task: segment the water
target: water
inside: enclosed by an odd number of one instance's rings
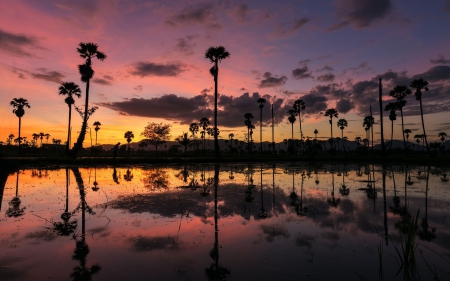
[[[376,165],[322,165],[314,166],[279,164],[274,165],[244,164],[212,166],[208,165],[120,167],[90,167],[47,169],[26,169],[9,175],[4,186],[0,217],[0,280],[300,280],[379,280],[381,275],[388,280],[403,280],[405,275],[401,267],[401,258],[395,248],[401,249],[400,238],[420,208],[416,231],[415,274],[423,280],[432,280],[436,274],[440,280],[450,280],[450,262],[449,183],[446,179],[446,170],[433,167],[384,167]],[[382,246],[381,260],[378,250]],[[385,182],[383,190],[383,170]]]

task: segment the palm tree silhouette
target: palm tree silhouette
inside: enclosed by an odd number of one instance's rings
[[[363,123],[363,127],[365,127],[366,132],[370,132],[368,131],[372,128],[374,123],[375,123],[373,116],[369,115],[369,116],[364,117]],[[371,138],[372,140],[372,157],[373,155],[373,133]],[[370,138],[370,134],[367,134],[368,138]]]
[[[98,140],[97,142],[98,138],[97,139],[98,135],[98,131],[100,130],[101,123],[99,121],[95,121],[93,124],[95,127],[95,129],[94,129],[96,133],[96,145],[98,145]]]
[[[7,144],[10,145],[11,145],[12,142],[15,137],[14,134],[9,134],[8,138],[7,139]]]
[[[315,136],[315,140],[317,140],[317,135],[319,132],[316,128],[314,131]]]
[[[250,143],[250,129],[252,129],[252,123],[251,119],[253,119],[253,117],[252,113],[245,113],[244,116],[245,120],[244,123],[246,126],[248,130],[247,137],[248,153],[251,154]]]
[[[180,145],[184,146],[184,156],[186,156],[187,151],[187,147],[191,142],[190,137],[189,139],[188,133],[183,133],[182,135],[175,139],[177,140]]]
[[[205,117],[204,117],[202,118],[201,118],[198,124],[202,129],[203,148],[203,154],[205,151],[205,136],[207,132],[207,129],[210,123],[209,119]]]
[[[260,113],[260,145],[261,155],[263,155],[262,138],[262,110],[264,106],[265,102],[266,104],[266,99],[261,97],[259,99],[258,97],[257,103],[259,103]],[[254,93],[257,94],[259,93]]]
[[[228,135],[230,142],[230,151],[232,154],[233,150],[233,141],[234,135],[235,134],[231,133]]]
[[[442,141],[442,148],[445,149],[445,137],[448,135],[444,132],[440,132],[438,135],[439,138],[440,136],[440,140]]]
[[[128,155],[130,151],[130,143],[134,137],[134,135],[132,131],[127,131],[126,133],[125,131],[124,137],[126,140],[128,144]]]
[[[219,70],[218,63],[230,56],[230,53],[222,46],[217,47],[210,47],[205,53],[205,58],[211,60],[209,61],[215,65],[209,70],[211,74],[214,78],[215,85],[214,100],[214,129],[216,130],[218,129],[217,120],[217,112],[218,90],[218,78]],[[218,134],[214,134],[214,138],[215,156],[218,157],[220,152],[219,151]]]
[[[39,134],[41,142],[41,148],[42,146],[42,142],[45,135],[45,133],[41,132]]]
[[[63,82],[59,88],[59,95],[63,95],[68,97],[65,98],[65,103],[68,105],[69,109],[68,128],[67,139],[66,150],[66,154],[69,154],[71,135],[71,116],[72,106],[75,102],[73,96],[75,96],[79,98],[81,97],[81,91],[78,85],[72,82]]]
[[[406,86],[402,85],[403,86],[395,86],[393,90],[390,91],[389,95],[397,99],[397,107],[400,111],[402,124],[402,132],[405,130],[404,127],[403,112],[403,108],[406,104],[406,97],[411,94],[411,90]],[[404,145],[404,147],[407,152],[408,157],[408,153],[405,139],[405,135],[402,133],[403,137]]]
[[[24,107],[30,108],[30,106],[27,100],[23,98],[13,98],[13,99],[10,103],[10,105],[14,108],[12,112],[19,118],[19,128],[18,133],[19,143],[18,141],[19,149],[19,154],[21,154],[22,153],[21,148],[21,139],[22,141],[21,134],[21,118],[24,116],[25,112]]]
[[[76,220],[70,221],[70,217],[71,218],[73,214],[69,211],[69,179],[70,181],[69,173],[69,169],[65,167],[66,177],[66,194],[65,211],[61,214],[61,218],[63,222],[53,222],[54,230],[58,232],[59,235],[64,236],[68,236],[74,232],[77,227],[77,222]]]
[[[331,147],[333,152],[334,145],[333,144],[333,138],[332,121],[333,117],[338,118],[338,112],[333,108],[329,109],[327,109],[324,115],[324,116],[328,116],[330,118],[329,122],[331,130],[331,136],[330,138],[331,142]],[[331,153],[335,154],[334,153],[334,152]]]
[[[424,139],[428,154],[430,155],[430,150],[428,146],[427,138],[425,128],[423,116],[422,99],[422,91],[429,91],[428,84],[429,83],[421,78],[420,79],[416,79],[412,81],[410,87],[414,89],[415,89],[415,96],[417,101],[418,99],[420,106],[421,118],[423,131]]]
[[[96,58],[102,61],[106,59],[106,55],[98,50],[98,45],[94,43],[80,43],[77,50],[81,58],[85,59],[85,63],[78,66],[79,72],[81,75],[81,81],[86,83],[85,98],[85,106],[83,118],[83,123],[77,141],[74,146],[70,153],[70,156],[76,158],[81,148],[84,141],[86,132],[89,113],[88,104],[89,106],[89,95],[90,79],[94,76],[94,71],[92,68],[92,59]]]
[[[303,138],[302,127],[302,123],[301,114],[302,110],[305,110],[306,106],[304,101],[300,99],[294,101],[293,107],[296,112],[296,114],[299,118],[300,134],[300,140],[304,139]]]
[[[391,122],[391,140],[390,144],[389,153],[391,153],[393,141],[393,130],[394,122],[396,119],[396,111],[398,108],[399,102],[393,102],[395,103],[390,103],[386,105],[384,110],[386,111],[390,111],[389,118]]]
[[[337,125],[341,130],[341,138],[344,144],[344,142],[344,138],[343,134],[344,128],[348,126],[348,123],[346,119],[339,119],[337,123]],[[343,144],[344,152],[346,155],[346,149],[345,145]]]
[[[406,143],[407,141],[408,145],[407,147],[409,147],[409,134],[413,132],[409,129],[405,129],[404,128],[403,133],[406,138]]]
[[[295,123],[296,119],[296,113],[295,109],[291,109],[287,111],[288,115],[289,113],[288,120],[291,124],[291,140],[295,139],[294,138],[294,134],[293,125]]]

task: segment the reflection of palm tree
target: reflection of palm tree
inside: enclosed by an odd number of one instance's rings
[[[245,201],[251,203],[249,202],[253,202],[254,197],[252,195],[253,190],[256,186],[253,183],[253,173],[254,173],[253,169],[251,165],[249,165],[247,171],[247,178],[248,182],[247,183],[247,189],[245,190],[246,196]]]
[[[345,196],[349,195],[350,189],[346,187],[345,182],[345,177],[347,174],[346,165],[344,165],[344,172],[342,174],[342,185],[340,189],[339,190],[340,194],[344,196]]]
[[[113,172],[112,177],[114,182],[118,184],[119,184],[119,180],[118,182],[119,179],[117,173],[116,167],[113,167]]]
[[[340,202],[340,198],[336,199],[334,195],[334,172],[331,172],[332,176],[332,186],[331,199],[329,199],[327,200],[329,205],[333,207],[337,207],[338,206]]]
[[[422,225],[422,229],[423,230],[419,231],[418,235],[421,240],[427,241],[431,241],[435,239],[436,237],[436,229],[432,228],[431,232],[429,231],[428,226],[428,198],[428,190],[429,174],[430,172],[428,167],[426,175],[426,180],[425,201],[425,216],[422,220],[421,227]]]
[[[214,181],[214,213],[215,235],[215,240],[213,248],[210,252],[210,256],[214,262],[210,266],[210,267],[205,269],[205,272],[209,280],[226,280],[224,279],[231,274],[230,270],[222,266],[219,262],[219,238],[218,233],[219,235],[218,222],[218,204],[217,195],[219,179],[219,173],[220,167],[217,163],[215,166]]]
[[[297,214],[301,216],[305,216],[306,215],[308,211],[308,207],[303,207],[303,199],[302,201],[303,195],[303,189],[304,179],[306,176],[303,172],[301,176],[302,178],[301,183],[301,187],[300,198],[298,206],[296,208]]]
[[[260,113],[260,145],[261,155],[263,155],[262,138],[262,112],[265,102],[266,104],[266,99],[261,97],[259,99],[258,97],[257,103],[259,103]]]
[[[260,180],[261,198],[261,207],[259,217],[262,219],[267,218],[267,214],[264,207],[263,191],[262,176],[262,165],[261,163],[260,172]]]
[[[18,194],[18,190],[19,178],[20,170],[17,171],[16,182],[16,192],[15,196],[9,203],[9,207],[6,212],[6,216],[9,217],[18,217],[24,215],[24,211],[26,207],[24,207],[20,208],[21,201]]]
[[[10,105],[14,107],[13,112],[19,119],[19,128],[18,132],[19,134],[18,136],[19,154],[21,154],[21,140],[22,142],[21,133],[21,119],[24,115],[25,114],[24,107],[26,107],[30,108],[30,106],[27,100],[23,98],[14,98],[10,103]]]
[[[133,175],[131,171],[129,170],[131,169],[127,169],[127,170],[124,176],[123,175],[124,180],[128,181],[132,181],[133,177]]]
[[[65,211],[61,214],[61,218],[63,222],[55,222],[53,223],[54,227],[54,229],[59,235],[64,236],[68,236],[72,234],[75,230],[77,227],[77,222],[76,220],[72,221],[70,221],[71,216],[72,218],[72,213],[68,211],[69,207],[69,182],[70,178],[69,174],[69,170],[70,169],[66,168],[66,194]]]

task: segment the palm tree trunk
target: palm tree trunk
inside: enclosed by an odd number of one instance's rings
[[[69,198],[69,172],[68,168],[64,169],[66,170],[66,203],[65,210],[66,214],[68,212]]]
[[[78,154],[82,147],[85,137],[87,126],[88,113],[89,93],[90,79],[88,79],[86,83],[85,105],[85,109],[84,114],[83,121],[80,133],[78,137],[77,141],[74,146],[69,155],[70,156],[74,158],[77,158]]]
[[[217,129],[218,129],[217,124],[217,112],[218,92],[218,70],[219,72],[218,65],[218,60],[215,60],[215,67],[216,72],[214,77],[215,83],[215,90],[214,109],[214,136],[215,156],[218,157],[220,156],[219,150],[218,138]]]
[[[332,122],[332,118],[331,116],[330,121],[331,135],[330,140],[331,138],[331,146],[332,154],[334,154],[333,149],[334,145],[333,138],[333,132],[332,127],[333,129]]]
[[[391,120],[391,142],[389,150],[389,153],[391,153],[393,142],[393,121],[395,120]]]
[[[405,139],[404,128],[404,124],[403,113],[401,105],[400,108],[401,117],[402,125],[402,134],[403,138],[404,146],[407,156],[408,158],[409,156],[408,150],[407,148],[407,144]]]
[[[72,106],[73,105],[69,104],[69,127],[67,129],[67,138],[66,151],[66,155],[70,154],[69,153],[70,145],[70,137],[71,133],[70,129],[70,125],[72,118]]]
[[[261,155],[263,155],[262,137],[262,106],[260,109],[260,145]]]
[[[19,154],[22,154],[21,145],[21,117],[19,117],[19,125],[18,138],[19,150]]]
[[[303,137],[302,130],[302,124],[301,115],[301,111],[299,111],[299,121],[300,135],[300,140],[302,140],[302,135]]]
[[[425,130],[423,115],[422,102],[421,98],[419,99],[420,107],[421,117],[423,132],[425,145],[426,145],[428,155],[431,157],[430,150],[428,146],[427,138]]]
[[[383,116],[382,97],[382,82],[381,84],[382,79],[380,77],[379,80],[379,105],[380,113],[379,111],[380,117],[380,131],[381,143],[382,153],[382,157],[385,157],[385,151],[384,136],[384,132],[383,125],[384,127]]]
[[[275,146],[274,137],[274,119],[273,104],[271,105],[272,121],[272,142],[273,152],[275,156],[275,150],[276,150]]]

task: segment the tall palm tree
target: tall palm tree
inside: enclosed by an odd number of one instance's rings
[[[65,103],[68,105],[69,109],[68,128],[67,139],[66,150],[66,154],[69,154],[71,135],[71,116],[72,106],[75,102],[73,96],[75,96],[79,98],[81,97],[81,91],[78,85],[72,82],[63,82],[59,88],[59,95],[63,95],[67,96],[65,99]]]
[[[361,137],[357,136],[359,137],[355,137],[355,143],[357,144],[358,148],[359,146],[362,141]]]
[[[264,106],[265,102],[266,104],[266,99],[261,97],[259,99],[258,97],[257,103],[259,103],[260,113],[260,145],[261,155],[263,155],[262,138],[262,110]]]
[[[95,129],[94,129],[96,133],[96,145],[98,145],[98,140],[97,142],[98,138],[97,139],[98,135],[98,131],[100,130],[101,123],[99,121],[95,121],[93,124],[95,127]]]
[[[33,142],[34,144],[32,145],[35,145],[37,148],[37,140],[39,139],[40,135],[36,133],[34,133],[32,134]]]
[[[448,135],[444,132],[441,132],[437,135],[439,136],[441,141],[442,141],[442,146],[445,150],[445,137]]]
[[[396,111],[398,108],[398,106],[399,102],[393,102],[395,103],[390,103],[386,105],[384,110],[386,111],[390,111],[389,118],[391,122],[391,140],[390,144],[389,153],[391,153],[393,141],[393,128],[394,122],[396,119]]]
[[[341,130],[341,139],[343,143],[344,153],[345,155],[346,153],[346,148],[344,142],[345,142],[344,139],[343,132],[344,128],[348,126],[348,123],[346,119],[339,119],[337,123],[337,125]]]
[[[305,109],[306,108],[305,103],[303,100],[299,99],[294,102],[293,107],[297,114],[299,118],[300,134],[300,140],[302,140],[303,139],[302,126],[301,111]]]
[[[407,147],[409,147],[409,134],[413,132],[409,129],[405,129],[404,128],[403,133],[406,138],[406,143],[407,141],[408,145]]]
[[[45,133],[41,132],[39,134],[41,142],[41,148],[42,146],[42,142],[45,135]]]
[[[46,143],[48,144],[48,140],[51,135],[48,133],[47,133],[44,135],[46,139]]]
[[[250,143],[250,128],[251,130],[253,125],[251,119],[253,119],[253,117],[252,113],[245,113],[244,116],[245,120],[244,123],[248,130],[247,137],[248,153],[251,154]]]
[[[189,139],[188,133],[183,133],[182,135],[176,138],[176,140],[180,145],[184,146],[184,156],[186,156],[187,152],[187,147],[191,142],[190,137]]]
[[[320,132],[316,129],[314,131],[316,141],[317,139],[317,134]]]
[[[403,108],[406,104],[406,97],[411,94],[411,90],[406,86],[404,85],[400,85],[402,86],[395,86],[393,90],[390,91],[389,95],[397,99],[397,107],[400,111],[402,124],[402,132],[404,132],[404,125],[403,112]],[[404,133],[402,133],[403,137],[404,145],[404,147],[408,154],[405,137]]]
[[[373,116],[369,115],[369,116],[364,117],[363,123],[363,127],[365,127],[366,132],[370,132],[369,131],[373,126],[375,122]],[[372,140],[372,154],[373,152],[373,134],[371,138]],[[370,138],[370,134],[368,134],[368,138]]]
[[[21,148],[21,139],[22,141],[21,134],[21,118],[24,116],[25,112],[24,107],[30,108],[30,106],[27,100],[23,98],[13,98],[13,99],[10,103],[10,105],[14,108],[12,112],[19,118],[19,125],[18,136],[19,142],[18,140],[19,150],[19,154],[21,154],[22,153]]]
[[[416,100],[418,100],[420,104],[420,108],[422,125],[423,131],[424,139],[428,154],[431,156],[430,154],[430,150],[428,146],[427,138],[425,129],[423,116],[422,99],[422,91],[429,91],[428,85],[427,81],[420,78],[421,79],[416,79],[412,81],[410,87],[414,89],[415,89],[415,94]]]
[[[134,137],[134,135],[132,131],[127,131],[126,133],[125,131],[124,137],[126,140],[128,144],[128,155],[130,151],[130,143]]]
[[[94,76],[94,71],[92,68],[92,59],[96,58],[101,61],[106,60],[106,55],[98,50],[98,45],[94,43],[80,43],[77,50],[81,58],[85,59],[85,63],[78,66],[79,72],[81,75],[81,81],[86,83],[85,98],[85,108],[83,118],[83,123],[77,141],[74,146],[70,153],[70,156],[76,158],[81,148],[85,138],[87,126],[88,116],[89,95],[90,79]]]
[[[210,123],[209,119],[205,117],[201,118],[198,124],[202,128],[203,144],[203,151],[205,151],[205,137],[207,129]]]
[[[333,142],[333,138],[332,121],[333,117],[338,118],[338,112],[333,108],[329,109],[327,109],[324,115],[325,116],[327,116],[331,119],[329,120],[331,131],[331,135],[330,140],[331,138],[332,150],[334,147]]]
[[[287,113],[289,114],[288,119],[288,120],[291,124],[291,138],[292,140],[294,139],[293,126],[294,122],[295,124],[296,118],[296,111],[293,109],[289,109]]]
[[[205,58],[211,60],[209,61],[215,65],[209,70],[211,74],[214,78],[215,85],[214,98],[214,130],[218,130],[217,119],[217,112],[218,90],[218,78],[219,70],[218,63],[230,56],[230,54],[222,45],[217,47],[210,47],[205,53]],[[219,153],[218,134],[214,133],[215,152],[215,156],[218,157]]]
[[[230,142],[230,150],[232,154],[233,147],[233,145],[232,147],[234,135],[235,134],[231,133],[228,135]]]

